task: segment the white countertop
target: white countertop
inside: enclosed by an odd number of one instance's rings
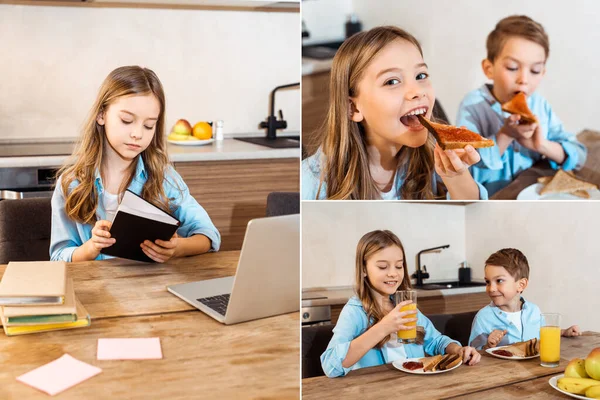
[[[183,146],[167,143],[167,149],[171,162],[214,161],[258,159],[295,158],[300,158],[301,154],[301,148],[274,149],[229,138],[227,138],[220,143],[214,142],[208,145],[196,146]],[[0,167],[56,167],[62,165],[71,156],[42,156],[20,157],[0,157]],[[18,143],[24,143],[21,139]],[[6,144],[10,141],[2,141]]]
[[[344,305],[355,293],[353,287],[341,286],[342,287],[314,288],[304,289],[302,293],[302,307],[336,305]],[[476,286],[474,287],[433,290],[428,290],[416,289],[418,293],[416,297],[420,298],[441,296],[445,297],[455,295],[473,293],[485,293],[486,286]]]

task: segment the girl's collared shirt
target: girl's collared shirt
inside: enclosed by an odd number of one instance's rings
[[[487,344],[489,334],[494,330],[507,330],[507,333],[496,346],[502,346],[535,338],[539,339],[542,322],[541,312],[538,306],[521,298],[522,305],[520,323],[520,327],[512,323],[507,314],[491,302],[477,313],[473,321],[469,341],[469,345],[480,350]]]
[[[430,320],[418,311],[417,316],[417,326],[423,327],[425,331],[424,344],[407,344],[399,347],[387,346],[382,349],[374,348],[370,350],[355,364],[348,368],[343,368],[342,363],[348,352],[351,341],[363,334],[369,327],[366,313],[359,298],[354,295],[346,304],[340,314],[336,325],[333,330],[333,336],[326,350],[320,357],[323,370],[328,377],[334,377],[346,375],[351,370],[390,363],[398,359],[424,357],[424,353],[431,355],[444,354],[447,346],[451,343],[455,343],[461,347],[460,343],[441,334],[433,325]]]
[[[162,182],[166,197],[174,199],[172,203],[176,208],[172,213],[181,223],[176,233],[182,237],[189,237],[195,234],[201,234],[207,236],[211,242],[211,251],[218,251],[220,246],[221,238],[219,233],[206,212],[191,195],[187,186],[179,174],[169,165],[165,171],[165,178]],[[52,198],[52,215],[50,256],[53,261],[60,260],[70,262],[75,249],[90,239],[93,225],[76,222],[70,219],[65,213],[65,197],[61,187],[62,175],[57,181]],[[127,189],[139,195],[147,179],[145,167],[141,156],[139,155],[135,173],[131,183]],[[99,198],[96,214],[99,219],[107,219],[108,217],[103,205],[103,194],[105,193],[99,171],[97,171],[94,182]],[[114,258],[101,253],[95,260]],[[79,181],[73,181],[68,189],[71,190],[78,185]]]
[[[322,183],[319,193],[317,198],[317,192],[319,188],[321,172],[321,166],[323,155],[320,147],[313,155],[302,161],[301,168],[301,176],[302,200],[322,200],[326,199],[326,182]],[[381,200],[401,200],[400,192],[403,182],[401,174],[398,170],[394,176],[391,190],[387,192],[380,192],[381,196]],[[486,188],[476,181],[479,189],[480,200],[488,200],[488,195]],[[434,171],[432,182],[434,196],[437,196],[437,182],[442,179]],[[451,199],[448,192],[447,199]]]
[[[514,140],[500,157],[498,146],[479,149],[481,161],[470,168],[476,181],[483,184],[491,195],[503,188],[513,181],[518,173],[530,167],[536,162],[543,158],[541,154],[524,147]],[[504,121],[510,114],[502,111],[500,103],[496,100],[491,91],[491,85],[485,85],[468,93],[460,104],[456,124],[478,133],[484,137],[496,141],[496,135],[504,125]],[[527,105],[540,122],[542,135],[548,140],[559,143],[563,147],[566,157],[562,165],[550,160],[550,164],[553,169],[573,170],[581,168],[585,162],[587,155],[587,150],[584,145],[577,141],[575,135],[566,131],[563,126],[562,122],[553,111],[549,103],[539,93],[535,92],[527,98]]]

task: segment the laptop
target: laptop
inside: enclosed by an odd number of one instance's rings
[[[299,311],[300,299],[300,243],[299,214],[254,219],[248,223],[235,276],[167,286],[168,291],[220,322],[228,325],[296,311]]]

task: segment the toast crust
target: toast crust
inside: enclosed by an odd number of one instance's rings
[[[577,195],[581,197],[586,195],[589,199],[589,195],[585,190],[597,190],[599,186],[579,179],[572,174],[559,169],[549,182],[540,190],[540,194],[542,195],[550,193],[569,193]]]
[[[502,110],[515,115],[519,115],[521,118],[520,120],[526,123],[537,123],[538,121],[535,115],[531,111],[528,106],[526,100],[526,96],[523,92],[519,92],[509,101],[503,104],[502,105]]]

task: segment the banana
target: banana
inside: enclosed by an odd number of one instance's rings
[[[595,380],[586,378],[563,377],[558,380],[557,385],[560,389],[570,393],[582,395],[586,393],[589,388],[600,385],[600,381]]]
[[[597,385],[590,387],[586,390],[585,395],[587,397],[595,399],[600,399],[600,385]]]
[[[190,135],[180,134],[173,132],[172,132],[168,135],[168,139],[170,140],[181,141],[185,141],[189,140],[191,136]]]

